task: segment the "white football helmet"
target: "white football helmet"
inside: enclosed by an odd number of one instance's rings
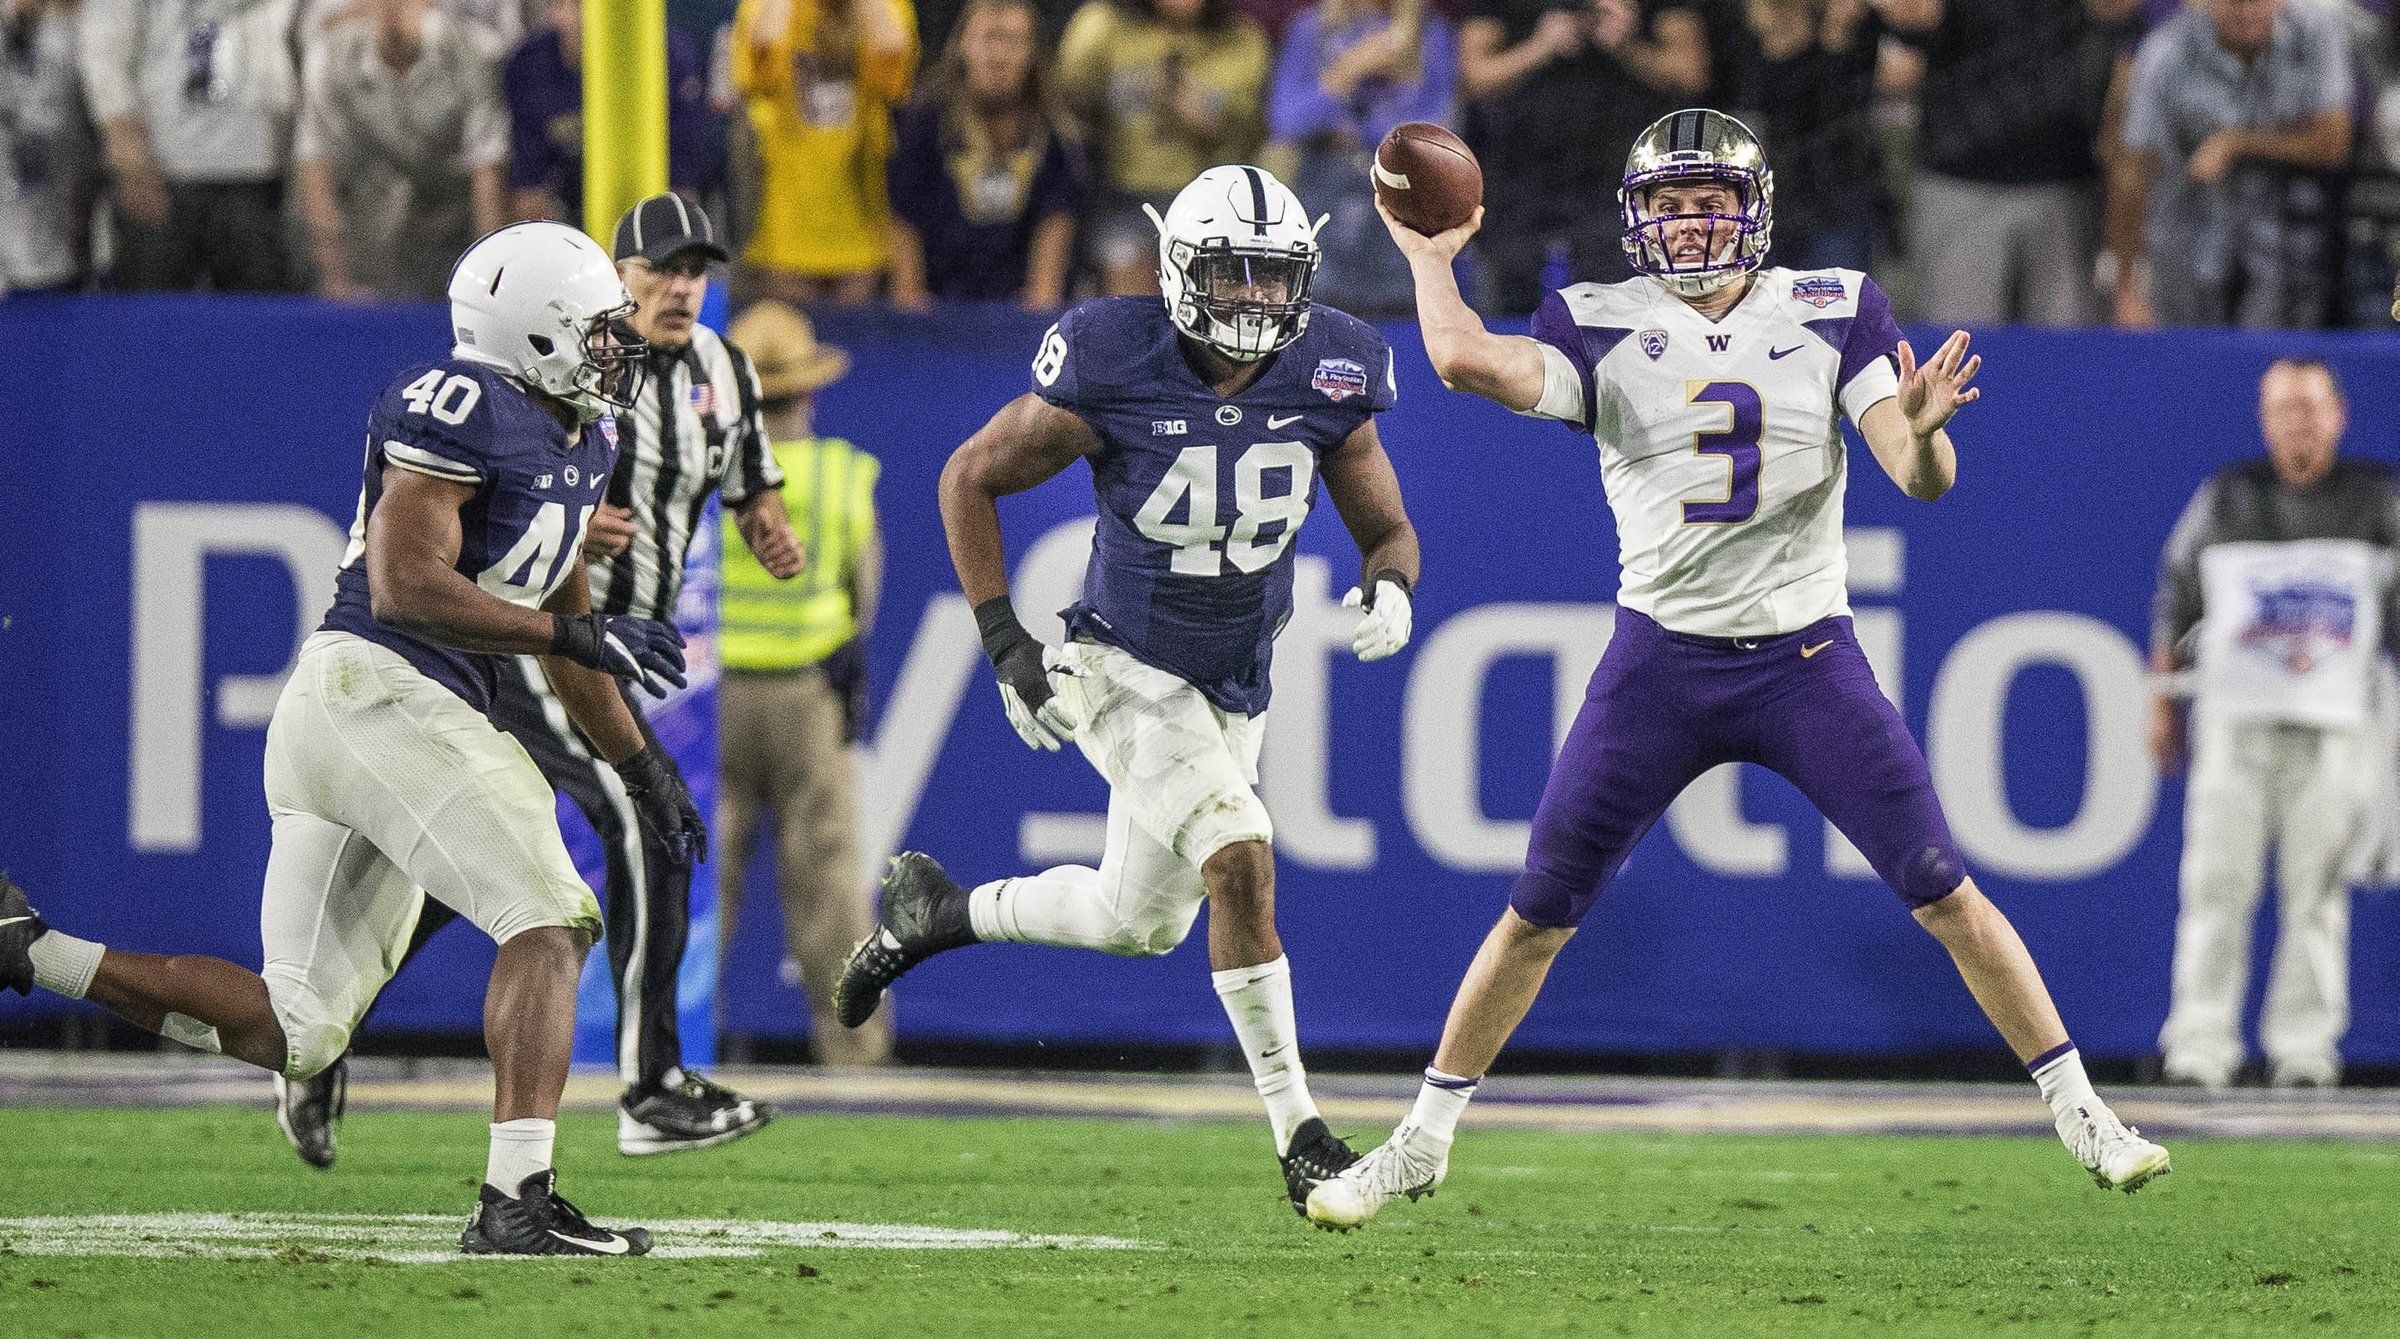
[[[1285,346],[1304,333],[1309,321],[1309,286],[1322,258],[1317,236],[1326,219],[1310,223],[1298,198],[1270,173],[1251,165],[1230,165],[1206,169],[1177,195],[1163,217],[1149,205],[1143,207],[1159,230],[1160,283],[1173,322],[1180,331],[1239,361],[1257,360]]]
[[[555,222],[535,221],[509,225],[474,242],[455,264],[448,290],[455,336],[454,356],[500,368],[541,392],[569,403],[590,419],[633,402],[646,345],[622,323],[635,305],[607,253],[580,230]]]

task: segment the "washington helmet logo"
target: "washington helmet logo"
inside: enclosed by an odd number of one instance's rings
[[[2315,668],[2324,656],[2348,649],[2355,638],[2356,602],[2352,592],[2332,584],[2304,579],[2252,588],[2257,608],[2252,622],[2239,634],[2242,647],[2261,650],[2278,660],[2285,672],[2302,676]]]
[[[1341,358],[1319,359],[1312,376],[1312,387],[1338,403],[1349,396],[1367,393],[1368,385],[1366,369],[1358,362]]]
[[[1667,350],[1669,343],[1668,333],[1662,329],[1652,328],[1639,333],[1640,348],[1653,361],[1660,359]]]
[[[1792,295],[1795,299],[1821,309],[1841,300],[1846,296],[1846,287],[1840,278],[1828,275],[1813,275],[1797,279],[1793,285]]]

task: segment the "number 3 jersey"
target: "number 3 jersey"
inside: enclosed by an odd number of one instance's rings
[[[616,462],[615,424],[609,417],[570,430],[536,398],[496,369],[459,358],[404,371],[381,396],[370,415],[361,496],[331,608],[320,629],[345,632],[388,647],[479,710],[489,710],[502,656],[462,651],[420,640],[375,619],[365,551],[368,518],[381,499],[388,470],[399,467],[474,489],[460,513],[461,543],[454,570],[493,595],[527,608],[538,608],[579,565],[581,539]]]
[[[1239,393],[1222,398],[1189,366],[1166,308],[1155,296],[1087,301],[1049,331],[1033,367],[1034,392],[1085,419],[1102,443],[1090,459],[1099,517],[1082,598],[1064,612],[1070,635],[1109,644],[1190,682],[1221,710],[1256,715],[1267,706],[1272,643],[1292,610],[1292,541],[1314,504],[1319,459],[1395,400],[1391,352],[1370,326],[1339,311],[1313,305],[1308,328]]]
[[[1883,292],[1860,271],[1769,269],[1756,273],[1749,292],[1722,320],[1710,321],[1651,278],[1575,286],[1548,295],[1533,320],[1533,335],[1543,344],[1547,384],[1534,414],[1570,422],[1595,436],[1620,545],[1620,602],[1676,632],[1727,637],[1771,636],[1848,611],[1843,523],[1846,449],[1839,425],[1896,393],[1898,330]]]

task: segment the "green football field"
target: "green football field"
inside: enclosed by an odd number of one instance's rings
[[[450,1253],[482,1166],[485,1126],[475,1115],[354,1112],[335,1172],[304,1169],[259,1109],[217,1106],[163,1111],[28,1109],[0,1112],[0,1336],[159,1336],[839,1334],[843,1335],[1518,1334],[2400,1334],[2400,1151],[2380,1143],[2189,1141],[2175,1145],[2176,1173],[2133,1197],[2096,1189],[2053,1142],[2034,1139],[1605,1134],[1464,1130],[1448,1187],[1347,1237],[1309,1230],[1282,1203],[1261,1129],[1239,1123],[801,1116],[729,1149],[637,1161],[614,1155],[610,1117],[572,1114],[561,1123],[562,1189],[604,1222],[650,1224],[667,1259],[563,1261],[461,1260]]]

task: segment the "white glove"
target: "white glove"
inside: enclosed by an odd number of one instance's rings
[[[1038,708],[1028,708],[1023,695],[1004,677],[999,685],[1006,716],[1023,742],[1030,748],[1045,751],[1058,751],[1065,740],[1072,739],[1080,726],[1079,714],[1064,691],[1070,687],[1061,680],[1081,677],[1081,671],[1067,662],[1056,648],[1044,646],[1042,654],[1042,664],[1049,695]]]
[[[1376,581],[1373,600],[1369,603],[1360,587],[1353,587],[1344,597],[1343,608],[1361,609],[1361,617],[1352,639],[1353,652],[1364,663],[1387,658],[1407,645],[1412,631],[1412,607],[1408,592],[1398,583],[1387,578]]]

